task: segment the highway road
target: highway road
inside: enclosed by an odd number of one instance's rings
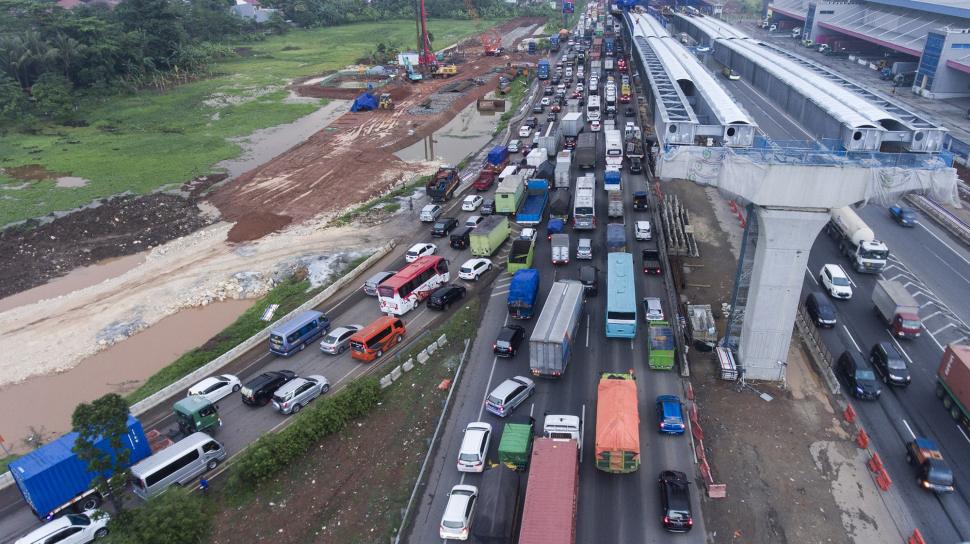
[[[599,296],[588,298],[570,365],[560,379],[536,379],[536,393],[513,414],[532,414],[540,431],[544,414],[585,414],[585,429],[578,505],[577,542],[662,542],[672,537],[662,529],[657,478],[662,469],[682,470],[696,483],[689,437],[662,436],[656,431],[655,398],[663,393],[683,396],[683,380],[674,372],[651,371],[647,366],[646,333],[642,318],[635,341],[605,338],[606,270],[605,236],[607,193],[602,190],[603,159],[596,169],[598,188],[596,193],[597,229],[591,232],[570,230],[573,257],[579,236],[593,239],[594,263],[599,269]],[[503,420],[483,410],[485,395],[505,379],[516,375],[530,376],[527,343],[523,343],[518,355],[511,359],[497,359],[491,354],[494,337],[508,320],[506,301],[510,276],[503,272],[495,281],[476,341],[473,345],[438,446],[430,463],[426,486],[422,488],[405,541],[415,543],[439,542],[438,529],[451,487],[460,483],[479,486],[481,497],[470,542],[499,542],[516,533],[528,474],[518,475],[500,465],[481,474],[459,473],[455,465],[464,427],[473,420],[491,423],[494,434],[487,459],[496,463]],[[637,376],[640,413],[641,466],[636,473],[615,476],[595,469],[593,460],[596,408],[596,388],[601,371],[625,371],[632,368]],[[558,279],[577,279],[579,267],[588,262],[572,260],[566,265],[552,266],[550,245],[541,227],[533,266],[540,271],[540,302],[544,302],[551,284]],[[638,247],[633,235],[633,220],[650,218],[647,212],[632,212],[632,191],[647,189],[643,175],[632,176],[624,169],[623,191],[625,196],[628,249],[634,254],[635,268],[641,268]],[[704,542],[706,529],[701,515],[699,495],[704,489],[694,485],[691,493],[695,525],[690,533],[676,537],[681,542]],[[637,299],[647,296],[665,297],[660,277],[640,276],[637,281]],[[535,320],[517,322],[531,335]],[[598,156],[602,157],[606,146],[600,136]],[[616,125],[624,125],[623,104]],[[574,164],[572,183],[580,173]],[[665,311],[669,311],[669,301],[664,301]]]
[[[838,251],[837,245],[826,234],[820,234],[812,250],[805,276],[803,299],[810,290],[818,290],[817,279],[820,268],[827,263],[843,264],[855,284],[853,300],[836,302],[840,322],[835,329],[821,332],[823,340],[836,359],[846,349],[858,350],[867,356],[872,345],[881,341],[893,341],[905,355],[913,370],[913,383],[906,389],[885,388],[878,402],[852,402],[894,482],[895,492],[901,495],[915,522],[929,542],[970,541],[970,494],[966,484],[970,479],[970,467],[957,461],[966,459],[970,450],[970,437],[956,425],[935,395],[935,375],[945,345],[952,342],[967,342],[970,336],[970,252],[927,218],[921,218],[917,227],[908,229],[897,225],[882,206],[870,205],[859,211],[861,217],[890,248],[890,263],[880,276],[855,273]],[[875,314],[870,297],[877,277],[900,280],[920,303],[927,330],[919,339],[895,341]],[[914,434],[934,438],[955,471],[958,492],[940,497],[925,492],[916,486],[914,469],[905,463],[904,444]],[[754,118],[767,136],[775,140],[804,140],[812,138],[793,119],[743,80],[731,81],[719,78]],[[708,58],[707,63],[717,74],[721,68]]]

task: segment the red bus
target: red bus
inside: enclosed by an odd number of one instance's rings
[[[447,260],[440,256],[422,256],[390,278],[381,283],[378,289],[378,294],[380,309],[383,313],[400,316],[411,310],[430,295],[436,288],[447,283],[450,278]]]

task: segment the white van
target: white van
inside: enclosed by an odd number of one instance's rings
[[[440,205],[434,204],[427,204],[422,209],[419,216],[420,221],[434,223],[444,210]]]
[[[159,494],[172,485],[183,485],[193,480],[198,476],[215,468],[227,455],[227,451],[221,444],[206,433],[197,432],[139,462],[131,468],[131,480],[134,493],[145,500]]]

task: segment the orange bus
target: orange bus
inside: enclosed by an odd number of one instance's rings
[[[391,316],[382,316],[353,335],[350,340],[351,354],[352,358],[369,362],[381,357],[385,352],[401,342],[406,331],[405,327],[400,318]]]

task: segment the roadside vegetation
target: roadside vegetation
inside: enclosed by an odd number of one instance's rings
[[[506,96],[506,110],[500,118],[496,126],[496,134],[500,133],[506,130],[511,120],[515,117],[522,102],[529,91],[532,74],[530,74],[530,78],[524,78],[520,77],[511,82],[511,88],[509,92]]]
[[[333,222],[339,226],[344,226],[349,224],[379,206],[384,211],[388,213],[393,213],[399,210],[401,205],[395,201],[398,197],[412,193],[416,188],[424,187],[431,178],[431,176],[421,176],[412,181],[391,191],[385,195],[371,200],[336,218]]]
[[[272,304],[279,304],[273,316],[277,317],[285,315],[321,292],[338,279],[353,270],[371,255],[364,255],[348,263],[326,284],[313,289],[304,274],[297,274],[276,286],[244,312],[238,319],[203,345],[184,354],[172,363],[157,372],[138,388],[125,397],[131,405],[157,392],[227,352],[251,337],[270,324],[260,319],[263,312]]]

